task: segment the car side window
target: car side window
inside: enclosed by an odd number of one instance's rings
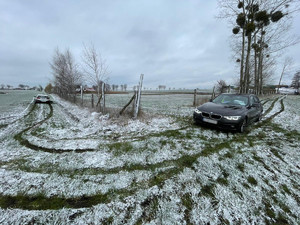
[[[258,97],[254,96],[254,103],[259,103],[259,101]]]
[[[254,100],[253,96],[250,96],[250,106],[252,106],[254,102]]]

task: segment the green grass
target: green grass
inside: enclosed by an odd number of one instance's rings
[[[160,139],[159,142],[161,145],[161,147],[165,146],[170,142],[167,140]]]
[[[10,124],[0,124],[0,129],[5,128]]]
[[[192,224],[190,220],[191,212],[193,208],[193,201],[190,193],[188,193],[184,194],[181,198],[181,201],[183,205],[185,208],[184,213],[184,217],[187,224]]]
[[[224,155],[224,157],[229,158],[233,158],[234,157],[234,153],[230,151],[226,152]]]
[[[205,196],[213,198],[215,197],[213,192],[215,187],[215,183],[209,183],[211,184],[204,185],[201,189],[201,194]]]
[[[282,190],[286,193],[290,195],[292,194],[290,190],[287,186],[286,184],[282,184],[281,187]]]
[[[219,177],[216,181],[220,184],[223,185],[228,186],[228,180],[227,179],[223,177]]]
[[[269,199],[264,198],[263,200],[264,208],[265,215],[269,217],[268,220],[266,217],[265,222],[267,224],[277,224],[279,225],[290,224],[286,217],[286,216],[281,213],[278,213],[278,214],[274,211],[273,206],[272,208],[273,203],[271,203]],[[286,206],[282,206],[285,213],[290,213],[290,211]],[[275,204],[278,203],[276,199],[275,200]],[[271,220],[269,219],[270,217],[271,219]]]
[[[275,156],[282,161],[285,162],[285,161],[279,153],[278,150],[277,150],[273,148],[270,149],[270,150],[273,154]]]
[[[155,218],[159,211],[159,197],[157,196],[148,196],[142,203],[141,201],[141,206],[143,210],[143,213],[141,217],[137,222],[136,224],[145,224],[145,222],[149,222],[154,218]]]
[[[257,186],[258,183],[254,177],[250,176],[248,176],[247,180],[249,184],[256,186]]]
[[[107,147],[109,147],[110,151],[112,151],[115,156],[118,156],[125,153],[125,154],[131,152],[133,152],[134,147],[133,146],[131,142],[118,142],[116,143],[111,144]]]
[[[245,165],[241,163],[240,162],[237,166],[237,169],[241,171],[243,174],[245,170]]]
[[[36,136],[38,136],[42,133],[46,131],[46,128],[37,127],[37,128],[32,130],[31,133],[31,135]]]

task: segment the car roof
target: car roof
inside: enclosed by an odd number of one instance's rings
[[[232,93],[222,93],[219,95],[226,95],[239,96],[257,96],[254,94],[246,94]]]

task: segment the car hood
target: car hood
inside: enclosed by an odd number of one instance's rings
[[[213,113],[225,116],[236,116],[241,115],[248,109],[244,106],[238,106],[230,105],[218,104],[210,102],[208,102],[198,107],[199,110],[204,112]]]

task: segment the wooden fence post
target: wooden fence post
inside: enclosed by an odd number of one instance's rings
[[[94,95],[92,94],[91,99],[91,103],[93,109],[94,107]]]
[[[105,113],[105,84],[103,81],[102,86],[102,92],[103,102],[102,109],[102,113]]]
[[[193,106],[195,107],[197,103],[196,103],[197,89],[194,89],[194,99]]]
[[[140,80],[137,93],[136,98],[134,109],[134,113],[133,118],[136,119],[138,115],[140,103],[141,94],[142,86],[143,78],[144,74],[141,74],[140,76]]]
[[[214,86],[211,99],[213,100],[215,97],[215,86]]]
[[[83,106],[83,86],[81,84],[80,88],[81,94],[81,106]]]

